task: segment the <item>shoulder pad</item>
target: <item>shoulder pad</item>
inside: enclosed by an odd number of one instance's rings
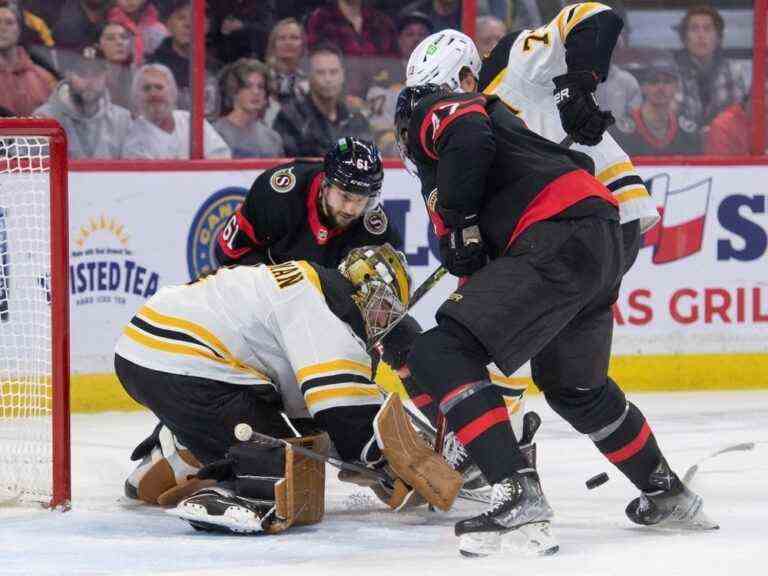
[[[268,185],[271,190],[279,194],[283,194],[288,193],[296,189],[301,190],[309,185],[313,176],[323,167],[321,162],[306,160],[297,160],[288,164],[284,164],[273,169],[269,175]]]
[[[507,67],[510,53],[515,42],[523,30],[515,30],[502,37],[490,53],[482,55],[483,61],[479,81],[478,91],[483,92],[487,88],[500,72]]]
[[[366,213],[363,218],[363,224],[365,229],[371,234],[376,235],[380,235],[384,234],[388,226],[388,218],[380,204]]]
[[[273,191],[280,193],[285,193],[289,192],[295,188],[296,182],[295,167],[291,166],[292,167],[283,168],[276,170],[270,177],[269,184]]]
[[[411,129],[416,128],[416,134],[419,141],[419,147],[428,156],[433,159],[437,159],[436,144],[441,135],[450,124],[457,119],[467,114],[478,113],[488,116],[486,110],[487,97],[483,95],[474,93],[463,93],[461,94],[452,94],[431,100],[426,101],[427,106],[421,114],[415,114],[414,118],[420,118],[420,123],[416,126],[411,125]]]
[[[678,124],[681,130],[687,133],[694,133],[698,131],[698,126],[696,122],[684,116],[678,116]]]

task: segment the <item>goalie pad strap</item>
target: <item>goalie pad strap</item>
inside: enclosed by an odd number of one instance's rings
[[[415,432],[398,396],[394,394],[389,396],[374,420],[374,428],[377,441],[389,465],[397,477],[421,495],[430,503],[442,510],[449,510],[462,485],[462,477]]]

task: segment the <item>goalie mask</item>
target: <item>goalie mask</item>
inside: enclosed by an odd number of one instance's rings
[[[368,339],[372,342],[391,325],[396,322],[406,313],[410,297],[410,277],[404,253],[396,250],[390,244],[353,248],[339,265],[339,270],[357,288],[353,298],[362,315]]]

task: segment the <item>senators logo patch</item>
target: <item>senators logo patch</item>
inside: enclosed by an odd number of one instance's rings
[[[273,173],[270,179],[270,185],[277,193],[286,193],[292,190],[295,186],[296,182],[296,178],[293,172],[293,167],[279,170]]]
[[[370,233],[376,235],[380,235],[384,233],[388,224],[388,218],[383,210],[380,206],[366,213],[363,220],[364,228]]]

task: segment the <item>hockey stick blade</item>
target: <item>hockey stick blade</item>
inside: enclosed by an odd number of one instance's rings
[[[739,451],[749,451],[753,450],[755,446],[755,442],[744,442],[725,447],[716,451],[709,455],[701,459],[691,466],[686,472],[683,478],[683,484],[689,484],[696,474],[703,463],[724,453]]]

